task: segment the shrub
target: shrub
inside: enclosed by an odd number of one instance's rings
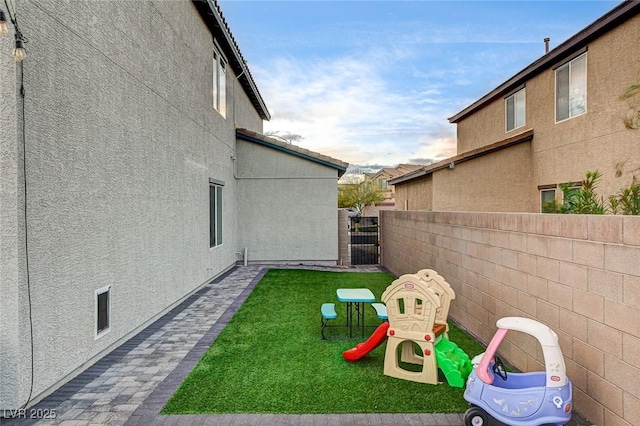
[[[585,214],[607,214],[640,215],[640,168],[636,168],[632,173],[632,181],[630,186],[621,188],[617,194],[608,196],[606,203],[603,197],[597,197],[596,189],[602,175],[598,170],[586,172],[586,175],[579,188],[568,184],[561,184],[560,188],[563,193],[563,203],[558,203],[555,199],[545,203],[542,208],[542,213]],[[616,165],[616,177],[621,177],[626,162],[621,162]]]
[[[581,214],[605,214],[606,210],[605,204],[603,198],[596,195],[596,187],[602,175],[598,170],[593,171],[587,171],[585,179],[581,182],[581,186],[578,188],[569,184],[561,184],[560,188],[563,193],[563,203],[557,203],[554,199],[544,205],[542,211],[546,213]]]
[[[612,213],[616,214],[631,215],[640,215],[640,178],[637,173],[640,173],[640,168],[636,168],[632,173],[632,181],[630,186],[619,190],[618,194],[610,196],[608,200]],[[621,177],[626,162],[621,162],[616,165],[616,177]]]

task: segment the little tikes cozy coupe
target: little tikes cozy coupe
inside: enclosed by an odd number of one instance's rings
[[[467,381],[464,397],[472,406],[465,412],[465,426],[520,426],[563,425],[570,421],[572,404],[572,384],[566,375],[565,364],[556,333],[547,326],[532,319],[517,317],[506,317],[497,321],[498,329],[477,366],[472,372]],[[534,336],[542,346],[546,371],[523,373],[507,373],[499,357],[495,356],[497,349],[509,330],[520,331]]]

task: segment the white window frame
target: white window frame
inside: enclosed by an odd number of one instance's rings
[[[507,132],[523,127],[526,123],[526,88],[523,88],[505,98],[505,128]],[[510,99],[513,99],[513,105],[514,127],[509,128],[508,118],[509,114],[509,110],[508,103]],[[518,110],[517,106],[519,101],[521,101],[523,105],[522,111],[522,117],[517,116]],[[518,124],[518,118],[521,118],[521,124]]]
[[[553,192],[553,198],[551,199],[555,200],[556,198],[556,188],[554,187],[552,188],[546,188],[540,189],[540,212],[543,213],[543,208],[545,203],[543,200],[543,193]]]
[[[111,290],[112,286],[110,285],[95,290],[94,324],[95,336],[95,340],[99,339],[110,332],[111,326],[111,313],[112,311],[111,306],[112,294]],[[99,304],[98,297],[103,294],[107,292],[107,326],[102,330],[98,330],[98,310]]]
[[[224,199],[223,192],[224,182],[213,179],[210,179],[209,186],[209,235],[210,239],[209,244],[210,249],[223,245],[223,205]]]
[[[555,79],[554,90],[554,111],[555,123],[560,123],[582,115],[586,114],[588,110],[588,95],[587,91],[588,85],[588,78],[587,71],[588,67],[587,60],[587,51],[575,57],[555,69],[554,74]],[[584,58],[584,110],[580,113],[572,115],[571,100],[572,72],[572,67],[575,62]],[[569,89],[568,100],[568,115],[566,118],[558,119],[558,73],[568,67],[569,80],[568,85]]]
[[[213,52],[212,90],[213,108],[226,118],[226,74],[227,62],[224,57],[216,47],[214,47]]]

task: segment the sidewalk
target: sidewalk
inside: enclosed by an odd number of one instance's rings
[[[346,414],[300,415],[260,414],[177,415],[164,416],[158,415],[161,409],[251,292],[268,268],[262,265],[240,267],[206,285],[172,310],[36,405],[32,409],[55,413],[55,419],[44,420],[28,419],[0,419],[0,425],[49,425],[78,426],[103,425],[274,425],[464,425],[462,414]],[[352,271],[378,271],[377,266],[354,269],[318,267],[313,269]]]

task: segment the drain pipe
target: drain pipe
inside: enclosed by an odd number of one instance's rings
[[[244,266],[248,266],[248,247],[245,247],[244,249],[243,258],[243,262]]]

